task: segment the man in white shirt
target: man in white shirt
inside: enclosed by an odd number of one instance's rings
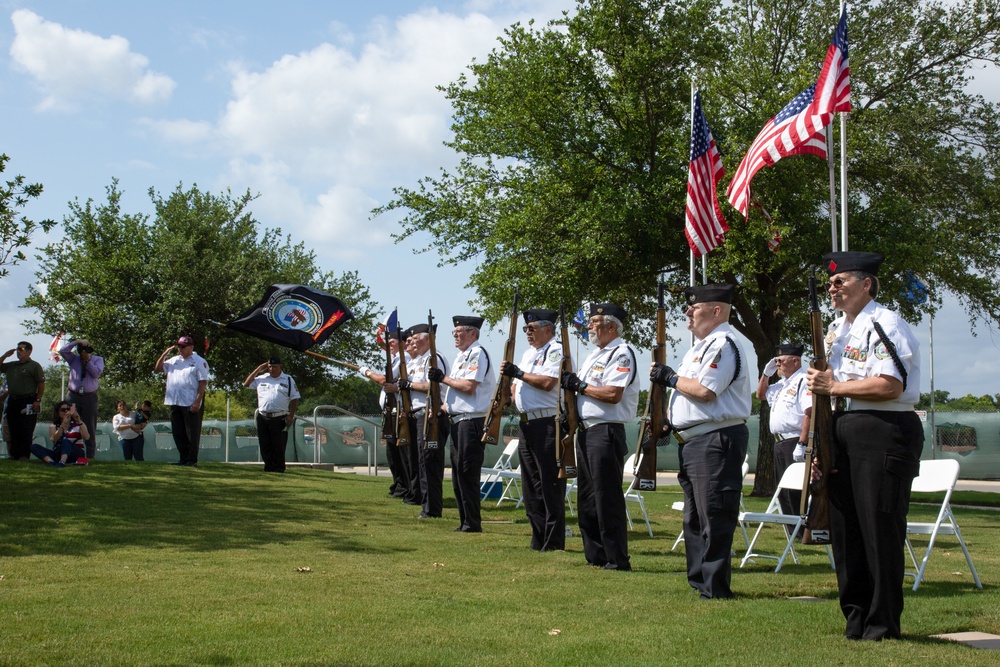
[[[155,363],[155,372],[166,372],[166,390],[164,404],[170,407],[172,435],[179,454],[179,460],[173,464],[193,467],[197,465],[205,394],[209,375],[208,363],[194,351],[193,339],[186,335],[180,337],[177,344],[166,348]],[[167,355],[175,350],[179,351],[177,355],[167,359]]]
[[[459,352],[448,375],[441,368],[428,372],[428,379],[446,385],[445,406],[452,424],[451,460],[453,488],[459,511],[460,523],[454,532],[482,532],[480,506],[480,482],[485,446],[482,441],[486,414],[492,400],[496,385],[496,370],[492,368],[489,356],[478,340],[484,318],[472,316],[453,316],[453,337]]]
[[[628,552],[628,520],[623,488],[624,462],[628,447],[625,437],[625,424],[636,417],[639,390],[635,354],[621,337],[626,311],[613,303],[591,304],[588,330],[596,348],[581,364],[577,373],[564,373],[561,378],[561,385],[566,391],[575,393],[581,425],[577,436],[578,492],[579,526],[583,540],[584,552],[588,565],[611,570],[628,571],[632,569]]]
[[[514,403],[521,415],[520,431],[522,436],[518,444],[518,449],[525,509],[532,531],[530,547],[538,551],[563,550],[565,546],[565,498],[566,480],[558,477],[559,466],[556,456],[555,434],[559,378],[562,358],[561,347],[554,337],[554,323],[559,313],[553,310],[536,309],[523,311],[524,329],[530,347],[523,354],[519,366],[501,362],[501,373],[513,378],[511,390]]]
[[[776,347],[775,356],[765,366],[756,391],[757,398],[768,403],[770,409],[769,428],[775,439],[773,454],[775,479],[780,480],[786,470],[793,462],[804,461],[810,426],[810,416],[812,409],[812,395],[808,389],[806,369],[802,367],[801,357],[804,351],[804,345],[783,344]],[[796,515],[800,513],[801,491],[784,490],[779,496],[782,513]],[[769,386],[769,380],[776,372],[780,379]]]
[[[748,448],[749,432],[746,424],[751,408],[749,370],[743,352],[733,336],[729,322],[734,285],[710,284],[686,288],[688,328],[698,341],[685,355],[677,371],[665,365],[654,364],[649,379],[673,390],[668,403],[668,418],[678,442],[679,471],[678,480],[684,492],[684,513],[683,526],[689,585],[700,593],[702,599],[734,597],[731,587],[731,546],[737,525],[742,487],[742,466]]]
[[[293,378],[283,372],[281,358],[276,355],[271,355],[268,361],[261,364],[250,373],[244,383],[244,387],[257,390],[258,404],[256,423],[259,446],[265,472],[284,472],[286,468],[286,449],[289,429],[293,428],[296,409],[300,394]]]

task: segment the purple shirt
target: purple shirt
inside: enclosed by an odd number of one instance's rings
[[[72,351],[78,343],[74,340],[63,346],[60,350],[60,354],[68,363],[70,370],[68,385],[69,391],[75,393],[90,393],[98,390],[98,380],[104,369],[104,359],[100,356],[91,353],[90,361],[85,364],[80,356]]]

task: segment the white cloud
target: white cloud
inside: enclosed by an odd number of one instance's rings
[[[169,99],[176,85],[170,77],[149,70],[149,58],[130,50],[128,39],[115,35],[106,38],[84,31],[67,28],[57,23],[47,21],[30,10],[21,9],[13,12],[11,17],[16,35],[9,50],[14,63],[33,77],[45,95],[38,108],[47,109],[70,106],[80,100],[106,95],[141,104],[157,103]]]

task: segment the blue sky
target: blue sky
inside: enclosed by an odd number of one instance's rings
[[[29,217],[62,219],[72,198],[102,200],[113,177],[119,179],[126,211],[151,213],[147,189],[168,193],[180,183],[210,190],[260,193],[251,210],[262,225],[275,226],[312,245],[325,270],[357,270],[386,309],[398,304],[404,325],[424,318],[429,307],[441,319],[467,312],[474,293],[464,288],[470,268],[436,268],[437,253],[412,254],[420,241],[395,246],[390,237],[397,219],[387,216],[370,220],[369,211],[390,198],[392,186],[409,185],[456,160],[441,143],[449,138],[450,107],[435,86],[453,81],[473,58],[486,55],[506,26],[533,18],[540,24],[573,6],[573,0],[302,2],[267,3],[175,0],[171,2],[59,0],[17,3],[0,0],[0,120],[4,129],[0,150],[11,157],[6,176],[21,174],[45,187],[44,196],[29,207]],[[956,395],[998,393],[998,336],[981,326],[973,339],[965,314],[951,305],[935,320],[935,386]],[[30,313],[19,308],[34,277],[31,261],[0,281],[0,348],[7,349],[24,336],[22,322]],[[927,319],[915,326],[923,348],[923,389],[929,388]],[[489,350],[499,356],[506,333],[498,328],[484,337]],[[42,357],[52,337],[35,336],[36,358]]]

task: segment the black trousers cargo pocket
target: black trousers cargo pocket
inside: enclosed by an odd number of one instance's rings
[[[908,511],[910,492],[913,479],[919,474],[919,462],[909,458],[890,455],[886,455],[884,459],[883,470],[879,490],[877,511],[900,515],[905,515]]]

